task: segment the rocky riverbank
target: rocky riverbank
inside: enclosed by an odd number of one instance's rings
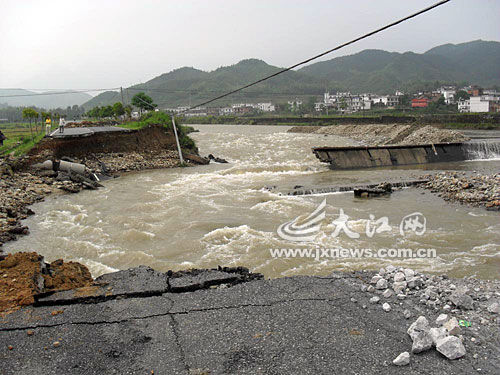
[[[0,254],[2,253],[1,246],[5,242],[14,240],[20,235],[25,235],[29,233],[29,229],[20,222],[34,213],[29,206],[44,199],[48,195],[59,192],[77,193],[84,189],[95,189],[101,185],[96,181],[94,175],[105,177],[117,177],[118,173],[151,169],[171,168],[180,166],[177,152],[170,150],[163,151],[146,152],[112,153],[93,154],[81,159],[76,158],[68,159],[72,162],[85,165],[86,171],[83,175],[72,172],[58,171],[36,168],[29,164],[29,157],[0,159]],[[186,165],[200,164],[206,160],[195,155],[186,155]]]
[[[466,172],[441,172],[441,173],[424,176],[429,181],[419,186],[437,194],[446,201],[457,202],[474,206],[482,206],[489,210],[500,211],[500,174],[482,175],[484,174],[473,174]]]
[[[343,125],[323,126],[319,127],[315,126],[299,126],[289,129],[288,132],[296,133],[309,133],[329,135],[335,135],[349,138],[359,142],[360,145],[374,146],[389,145],[406,145],[421,144],[462,142],[469,139],[461,133],[456,131],[438,128],[430,125],[414,124],[396,124],[388,125],[368,124],[366,125]]]

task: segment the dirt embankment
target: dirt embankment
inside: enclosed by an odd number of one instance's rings
[[[0,261],[0,315],[11,312],[21,307],[34,304],[36,295],[47,292],[68,290],[81,287],[90,286],[93,280],[89,271],[84,265],[74,262],[65,262],[62,260],[57,260],[49,264],[45,263],[43,257],[35,253],[17,253],[7,255],[4,259]]]
[[[412,124],[404,125],[399,124],[387,125],[370,124],[372,125],[338,125],[322,127],[308,127],[300,126],[289,129],[288,132],[323,134],[328,135],[335,135],[350,138],[359,142],[364,145],[374,146],[381,145],[394,145],[399,144],[403,145],[422,144],[456,142],[462,142],[468,140],[462,133],[451,130],[437,128],[433,126]]]

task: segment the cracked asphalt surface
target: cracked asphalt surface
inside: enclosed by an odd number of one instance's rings
[[[293,374],[372,374],[380,372],[390,374],[500,374],[499,349],[497,345],[475,345],[466,340],[467,355],[459,360],[447,360],[434,350],[411,356],[410,366],[401,367],[392,366],[392,360],[403,351],[411,351],[411,340],[406,331],[412,321],[421,314],[433,319],[437,313],[407,301],[397,301],[389,313],[383,311],[381,305],[369,303],[370,294],[361,291],[361,287],[371,275],[360,273],[337,273],[329,277],[297,277],[269,280],[238,270],[211,270],[169,274],[159,273],[143,267],[106,275],[96,280],[100,284],[94,289],[63,292],[39,297],[34,307],[25,308],[0,319],[0,374]],[[406,320],[401,312],[407,308],[412,310],[413,320]],[[498,332],[493,332],[489,342],[498,343]]]

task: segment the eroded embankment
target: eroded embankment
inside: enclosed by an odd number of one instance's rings
[[[103,177],[115,175],[117,172],[176,167],[180,165],[174,136],[171,130],[162,125],[151,125],[142,129],[126,132],[98,133],[88,136],[61,138],[45,138],[24,157],[0,159],[0,244],[13,240],[19,235],[28,234],[28,227],[22,226],[21,221],[34,212],[28,206],[43,199],[48,195],[57,191],[76,193],[84,189],[96,189],[99,185],[95,175]],[[61,159],[85,165],[85,172],[81,174],[56,168]],[[196,154],[196,149],[186,149],[182,151],[187,164],[200,164],[208,162]],[[47,160],[56,161],[51,169],[34,168],[36,164]]]

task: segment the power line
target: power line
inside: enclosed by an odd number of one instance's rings
[[[1,98],[18,97],[42,96],[51,95],[73,94],[76,93],[85,93],[92,92],[109,91],[121,89],[119,87],[117,88],[98,89],[84,90],[76,90],[70,91],[52,92],[40,93],[26,94],[4,95],[0,95]]]
[[[204,102],[198,104],[180,113],[183,113],[188,111],[208,104],[233,94],[272,78],[296,68],[340,49],[376,34],[413,18],[445,4],[452,0],[444,0],[419,11],[382,27],[361,36],[310,58],[270,75],[251,83]]]

